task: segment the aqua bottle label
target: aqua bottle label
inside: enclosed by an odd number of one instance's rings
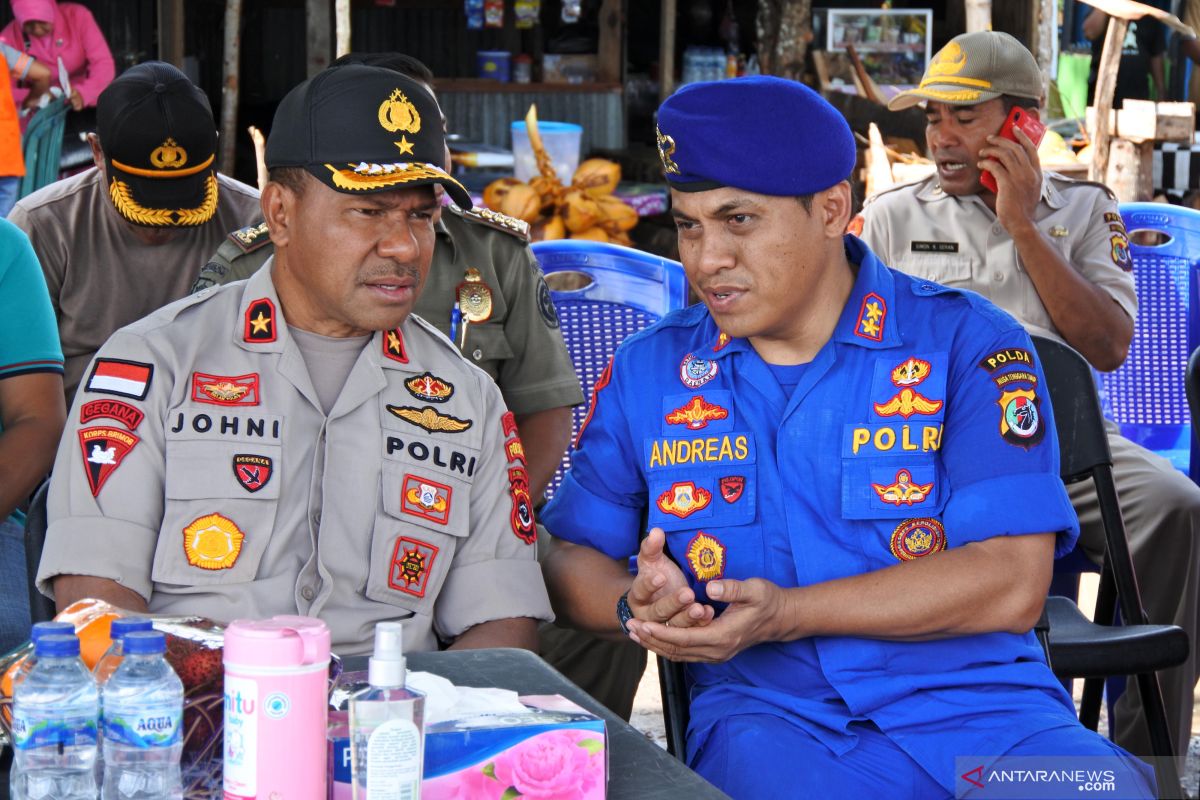
[[[141,704],[131,708],[123,708],[109,700],[105,705],[103,726],[104,735],[109,742],[140,748],[170,747],[181,741],[182,711],[178,704],[168,702],[149,706]]]
[[[97,741],[97,727],[95,718],[86,716],[46,719],[36,715],[23,714],[18,706],[13,718],[12,729],[14,747],[21,750],[58,745],[65,747],[95,745]]]

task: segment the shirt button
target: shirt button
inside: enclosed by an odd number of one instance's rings
[[[477,361],[482,360],[483,354],[481,350],[477,348],[472,353],[472,358]]]
[[[1002,225],[1000,223],[996,223],[992,228],[992,232],[994,235],[998,235],[1002,234],[1004,230]]]
[[[315,596],[315,590],[310,586],[306,586],[301,589],[301,595],[304,600],[308,601],[312,601]]]
[[[993,278],[995,282],[1002,282],[1004,278],[1002,271],[995,271],[993,274]]]
[[[319,510],[312,512],[311,518],[314,525],[319,527],[321,523],[321,512]]]

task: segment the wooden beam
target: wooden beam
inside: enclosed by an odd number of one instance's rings
[[[598,68],[598,79],[607,82],[623,82],[624,65],[623,60],[623,23],[622,0],[603,0],[599,13]]]
[[[306,40],[306,69],[307,77],[312,77],[330,65],[331,41],[331,32],[330,27],[331,11],[330,0],[305,0],[307,33]]]
[[[158,25],[159,59],[182,69],[185,52],[184,35],[184,5],[183,0],[158,0]]]
[[[222,88],[219,171],[228,175],[233,174],[235,163],[237,108],[239,96],[239,75],[240,29],[242,6],[242,0],[226,0],[224,27],[224,70]]]
[[[660,90],[659,97],[661,103],[674,92],[675,86],[674,64],[675,54],[676,17],[677,11],[676,0],[660,0],[661,18],[660,30],[659,77]]]
[[[965,0],[966,24],[966,32],[977,32],[991,30],[992,24],[992,0]]]
[[[1094,96],[1095,114],[1095,128],[1092,132],[1093,152],[1089,173],[1090,180],[1102,182],[1106,179],[1111,140],[1110,125],[1110,112],[1112,108],[1121,53],[1129,23],[1127,19],[1111,16],[1109,20],[1098,71],[1097,83]]]

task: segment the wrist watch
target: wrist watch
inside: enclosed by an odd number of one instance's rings
[[[623,632],[628,636],[630,632],[626,625],[634,616],[628,602],[628,598],[629,590],[621,595],[616,604],[616,613],[618,621]]]

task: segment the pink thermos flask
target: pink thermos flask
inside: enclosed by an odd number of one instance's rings
[[[328,698],[327,680],[331,641],[329,629],[317,618],[283,615],[260,621],[236,620],[226,628],[224,643],[224,800],[323,800],[326,796],[326,733]]]

